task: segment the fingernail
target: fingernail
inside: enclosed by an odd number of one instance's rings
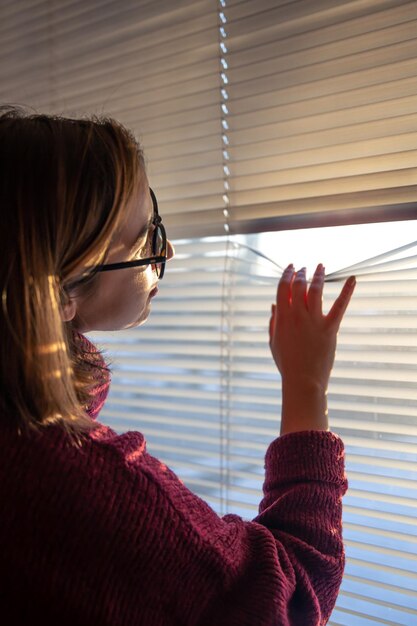
[[[316,273],[322,272],[324,271],[324,267],[322,263],[319,263],[316,269]]]
[[[356,283],[356,280],[355,276],[351,276],[347,281],[347,285],[349,288],[353,288],[354,287]]]
[[[294,269],[294,265],[292,263],[288,265],[285,271],[293,270]]]

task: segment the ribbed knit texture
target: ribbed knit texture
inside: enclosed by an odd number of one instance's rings
[[[344,443],[333,433],[309,431],[282,436],[270,443],[265,460],[264,497],[259,506],[259,515],[251,522],[234,515],[218,516],[205,502],[188,490],[171,470],[147,453],[144,435],[133,431],[119,435],[102,424],[79,449],[71,445],[61,428],[52,425],[39,435],[19,436],[0,425],[0,496],[1,502],[0,535],[0,623],[8,626],[40,624],[50,626],[316,626],[326,624],[336,601],[344,566],[344,554],[341,536],[341,500],[347,486],[344,470]],[[107,396],[109,381],[98,381],[95,400],[88,410],[95,419]]]

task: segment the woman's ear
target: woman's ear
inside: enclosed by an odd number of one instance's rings
[[[60,313],[62,321],[66,322],[67,321],[71,321],[75,317],[77,309],[75,300],[68,299],[67,303],[60,306]]]

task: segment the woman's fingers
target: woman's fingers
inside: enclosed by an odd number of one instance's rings
[[[306,310],[307,294],[306,268],[301,268],[296,274],[293,282],[292,289],[292,303],[296,310],[301,311]]]
[[[301,311],[307,309],[315,313],[321,314],[322,306],[322,295],[324,279],[324,268],[321,263],[317,268],[307,294],[306,268],[304,267],[295,273],[292,263],[285,270],[278,284],[277,299],[277,303],[279,310],[283,311],[287,310],[292,305]]]
[[[322,264],[318,264],[309,288],[307,292],[306,268],[302,268],[295,274],[293,265],[291,263],[283,273],[278,285],[277,296],[277,309],[274,316],[278,314],[278,310],[282,313],[288,312],[292,308],[298,312],[308,311],[315,319],[319,319],[323,317],[322,308],[323,289],[325,280],[325,270]],[[349,303],[355,287],[356,279],[352,276],[346,282],[340,294],[331,308],[326,318],[329,325],[339,327],[344,314]]]
[[[311,314],[318,316],[322,316],[322,304],[323,290],[325,275],[325,270],[321,262],[317,267],[308,291],[307,301],[308,305],[308,309]]]
[[[277,293],[277,305],[279,310],[283,311],[287,310],[290,306],[291,302],[291,295],[292,285],[294,277],[294,268],[291,263],[284,271],[280,280],[278,284]]]
[[[352,295],[356,284],[356,280],[354,276],[351,276],[345,283],[340,294],[337,299],[336,299],[327,316],[327,321],[338,329],[342,320],[344,314],[350,301]]]

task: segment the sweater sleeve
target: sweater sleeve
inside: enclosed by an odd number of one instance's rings
[[[140,598],[150,607],[156,598],[163,598],[163,605],[175,624],[202,626],[308,626],[326,624],[335,603],[344,568],[344,553],[341,535],[341,500],[347,485],[344,473],[344,451],[342,441],[333,433],[311,431],[288,434],[273,441],[266,454],[264,492],[258,515],[253,521],[246,521],[235,515],[218,516],[205,502],[189,491],[165,465],[147,453],[145,441],[140,433],[99,437],[91,451],[94,457],[107,459],[102,466],[112,467],[112,474],[120,476],[120,489],[108,485],[112,495],[112,515],[124,529],[123,535],[118,531],[118,547],[115,552],[126,567],[120,575],[137,582]]]

